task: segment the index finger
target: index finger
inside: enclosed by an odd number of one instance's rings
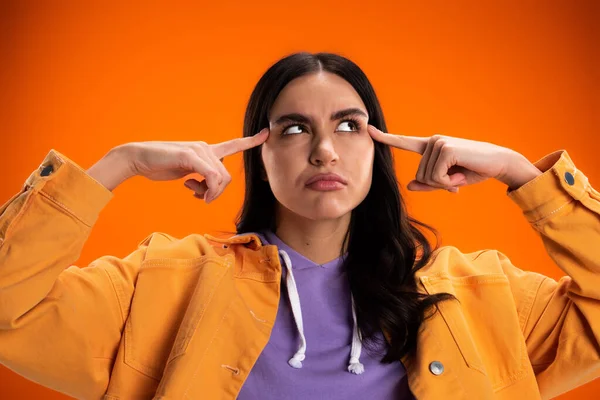
[[[368,125],[368,130],[372,137],[376,140],[385,144],[401,149],[418,153],[422,155],[425,151],[429,139],[425,137],[421,137],[401,135],[397,135],[383,132],[371,125]]]
[[[255,135],[230,140],[212,145],[211,146],[214,153],[218,159],[243,151],[253,148],[265,142],[268,136],[269,128],[265,128]]]

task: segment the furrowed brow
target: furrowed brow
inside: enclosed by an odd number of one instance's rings
[[[290,122],[306,124],[312,124],[312,119],[304,114],[296,113],[288,113],[290,114],[285,114],[279,117],[275,120],[274,125],[280,125],[286,122]],[[340,110],[331,114],[330,119],[333,121],[341,119],[350,115],[359,115],[368,118],[368,115],[362,110],[358,108],[350,108],[346,109]]]
[[[330,118],[333,121],[338,120],[350,115],[358,115],[363,116],[368,119],[368,115],[362,110],[358,108],[349,108],[343,110],[337,111],[333,113],[332,114]]]
[[[292,122],[306,124],[310,124],[312,120],[308,117],[302,114],[296,113],[289,113],[291,114],[286,114],[279,117],[277,119],[274,123],[274,125],[280,125],[286,122]]]

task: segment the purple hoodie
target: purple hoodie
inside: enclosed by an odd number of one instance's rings
[[[405,369],[400,361],[382,365],[378,359],[361,350],[360,340],[355,327],[350,289],[340,258],[321,265],[312,262],[281,241],[273,232],[257,233],[263,243],[276,245],[279,251],[282,268],[281,295],[276,319],[269,341],[251,371],[238,396],[240,400],[290,399],[345,399],[414,399],[408,387]],[[287,272],[288,266],[292,271],[292,280]],[[293,303],[296,311],[291,308]]]

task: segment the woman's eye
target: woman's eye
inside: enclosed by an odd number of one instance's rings
[[[356,131],[359,129],[353,121],[342,121],[338,127],[342,127],[341,130],[344,131]]]
[[[357,123],[351,120],[347,120],[341,122],[338,126],[338,131],[355,132],[359,132],[359,127]],[[298,124],[296,125],[291,125],[283,129],[282,135],[292,135],[302,133],[306,131],[306,128],[302,125]]]
[[[284,134],[294,134],[301,133],[302,131],[302,127],[299,125],[293,125],[283,130],[285,131],[281,132]]]

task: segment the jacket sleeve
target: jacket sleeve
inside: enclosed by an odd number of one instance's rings
[[[559,150],[534,163],[544,173],[514,191],[507,191],[507,195],[520,207],[529,223],[540,236],[550,257],[567,274],[557,281],[539,274],[529,274],[530,278],[519,284],[517,305],[521,314],[523,331],[529,355],[543,399],[554,397],[600,376],[600,194],[589,184],[588,179],[574,164],[565,150]]]
[[[25,377],[42,385],[78,398],[100,399],[106,390],[141,262],[144,258],[148,240],[143,241],[135,251],[122,259],[107,255],[97,259],[83,269],[70,264],[78,259],[83,246],[102,209],[114,194],[92,178],[79,166],[55,150],[51,150],[38,170],[30,175],[21,191],[0,208],[0,363]]]

